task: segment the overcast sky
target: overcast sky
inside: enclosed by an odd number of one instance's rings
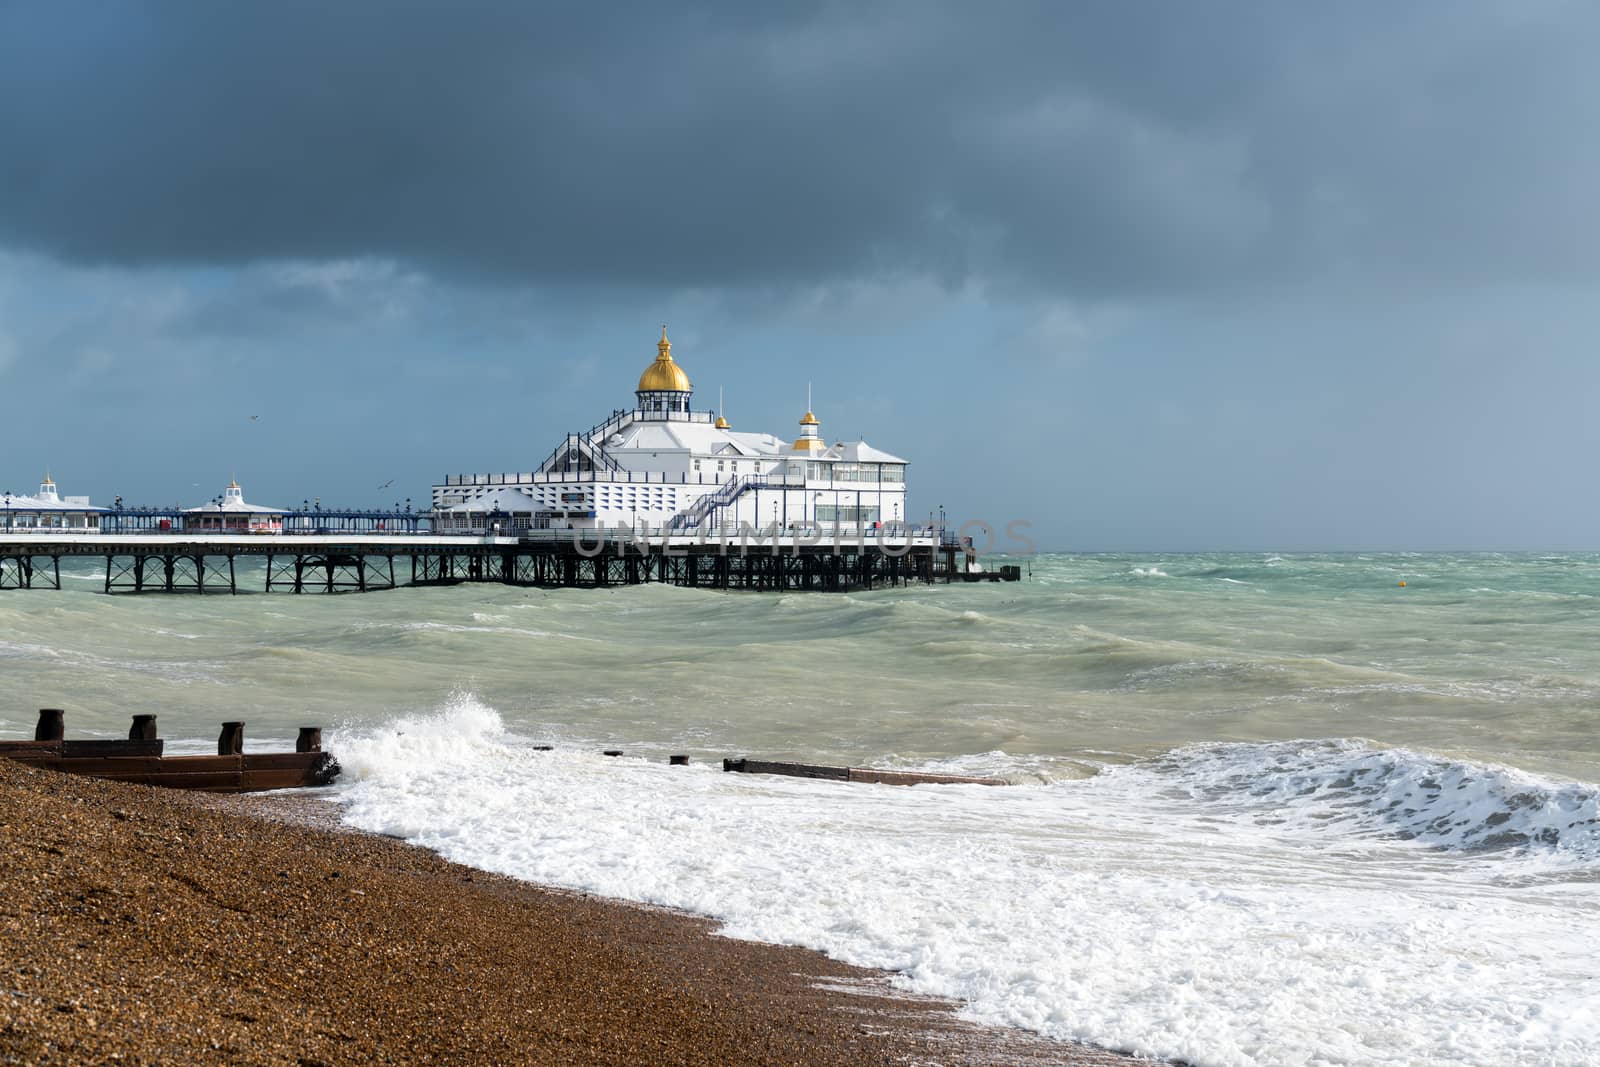
[[[532,469],[560,439],[626,405],[665,321],[704,408],[723,390],[734,427],[792,435],[811,382],[825,437],[866,440],[912,459],[910,512],[1031,521],[1043,548],[1600,548],[1596,409],[1600,404],[1600,6],[1583,2],[1157,3],[600,4],[328,2],[87,4],[0,1],[0,488],[30,492],[47,465],[66,491],[151,503],[202,502],[237,474],[251,498],[278,505],[419,502],[445,473]]]

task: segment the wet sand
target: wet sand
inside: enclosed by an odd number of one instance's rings
[[[960,1022],[948,1003],[897,996],[882,973],[842,965],[810,951],[719,938],[703,919],[540,887],[462,867],[400,842],[339,829],[332,806],[307,796],[215,797],[70,777],[0,762],[0,1064],[404,1064],[719,1065],[1006,1064],[1127,1065],[1131,1058]]]

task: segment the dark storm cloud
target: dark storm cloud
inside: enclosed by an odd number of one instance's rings
[[[1597,82],[1586,49],[1600,25],[1600,9],[1587,5],[1028,4],[730,5],[292,2],[0,5],[0,242],[76,261],[138,265],[380,257],[460,276],[664,286],[770,285],[903,276],[1087,295],[1183,291],[1331,271],[1405,276],[1588,277],[1597,270]]]

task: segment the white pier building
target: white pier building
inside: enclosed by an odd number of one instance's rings
[[[217,499],[200,506],[183,509],[183,526],[184,530],[260,533],[281,533],[284,528],[284,518],[287,512],[283,509],[253,504],[244,500],[240,484],[234,478]]]
[[[640,375],[632,408],[622,409],[584,433],[569,434],[536,469],[526,472],[451,475],[432,489],[434,528],[439,531],[518,533],[530,529],[637,528],[711,540],[730,540],[751,529],[783,533],[854,537],[901,533],[906,521],[907,460],[859,441],[827,443],[815,413],[804,412],[795,437],[735,429],[719,414],[691,409],[691,378],[674,359],[664,326],[656,358]]]
[[[100,516],[109,509],[91,505],[88,496],[61,496],[54,481],[47,472],[35,496],[5,494],[0,505],[0,527],[8,531],[59,531],[63,530],[94,531],[100,528]]]

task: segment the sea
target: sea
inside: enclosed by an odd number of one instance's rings
[[[66,708],[69,736],[122,736],[132,713],[155,713],[170,751],[207,751],[222,720],[246,720],[246,749],[286,747],[300,725],[320,725],[345,774],[328,795],[350,825],[410,840],[461,863],[536,882],[707,914],[727,936],[811,947],[850,963],[890,969],[906,990],[956,999],[971,1019],[1199,1065],[1597,1065],[1600,1045],[1600,554],[1254,554],[1033,556],[1020,583],[919,586],[844,594],[719,592],[658,586],[589,590],[470,585],[346,595],[103,596],[103,572],[67,567],[63,591],[0,591],[0,737],[29,737],[38,706]],[[1011,787],[857,785],[722,772],[724,756],[1002,776]]]

